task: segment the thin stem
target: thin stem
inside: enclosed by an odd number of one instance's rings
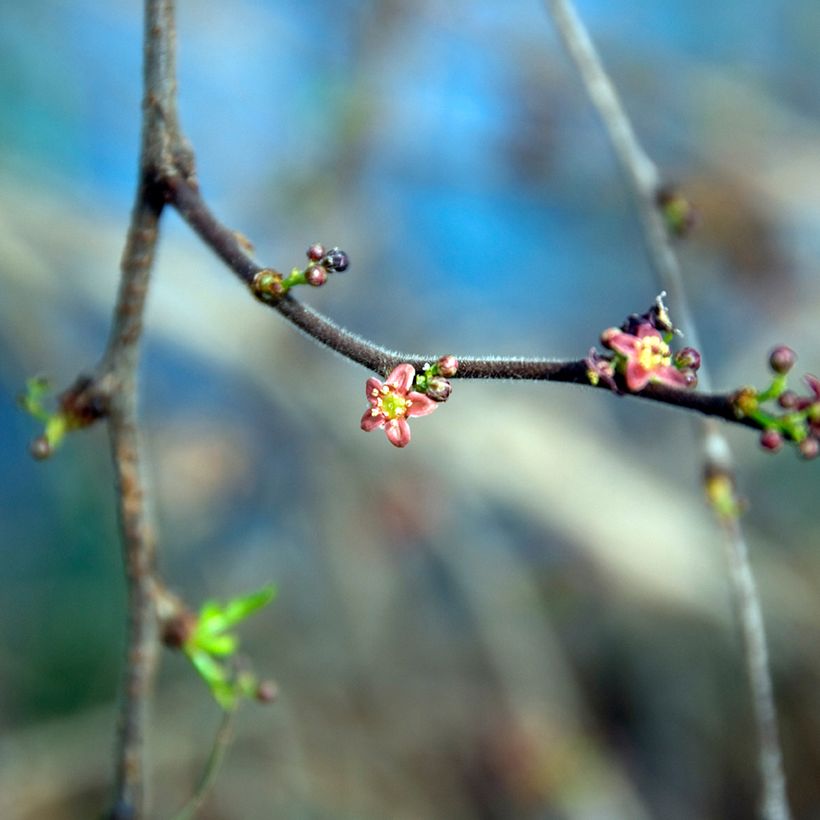
[[[656,204],[656,197],[661,186],[660,173],[637,139],[630,121],[583,22],[570,0],[545,0],[560,36],[581,77],[584,87],[600,118],[637,203],[649,258],[661,287],[668,291],[675,310],[676,320],[690,343],[700,350],[696,328],[692,319],[677,257],[672,247],[668,231]],[[734,514],[718,515],[723,525],[733,597],[743,633],[745,655],[759,742],[759,765],[763,792],[761,814],[767,820],[789,820],[790,812],[788,805],[762,609],[749,559],[747,544],[733,503]],[[729,487],[735,487],[733,461],[728,443],[710,418],[702,422],[704,473],[707,481],[723,475]],[[709,386],[708,370],[701,366],[698,379],[705,388]]]
[[[138,433],[136,380],[144,310],[156,249],[159,222],[164,203],[164,191],[160,180],[174,169],[174,147],[181,144],[176,119],[174,56],[173,0],[145,0],[143,125],[137,191],[121,267],[121,279],[108,345],[95,377],[95,389],[107,399],[109,439],[115,475],[127,591],[127,620],[126,657],[116,753],[115,799],[109,816],[113,820],[139,820],[147,815],[145,760],[145,730],[158,653],[157,628],[154,598],[156,537],[149,513],[141,469],[140,442]]]
[[[172,820],[192,820],[202,806],[211,790],[213,783],[227,752],[233,737],[233,730],[238,709],[223,712],[222,720],[215,736],[213,745],[200,780],[194,793],[184,807],[174,816]]]

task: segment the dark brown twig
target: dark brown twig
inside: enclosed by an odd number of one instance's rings
[[[384,376],[395,366],[403,362],[411,363],[418,371],[426,363],[436,360],[440,354],[419,354],[394,351],[369,341],[337,325],[331,320],[289,295],[268,304],[311,337],[353,361]],[[248,254],[234,232],[222,224],[211,212],[197,187],[179,177],[172,177],[167,181],[169,199],[183,218],[241,281],[250,285],[258,272],[271,269],[257,264]],[[541,358],[459,356],[459,370],[454,378],[536,380],[570,383],[591,387],[585,359],[564,361]],[[639,393],[629,395],[678,407],[757,429],[760,424],[749,417],[739,418],[734,407],[732,393],[717,394],[671,388],[658,384],[651,384]],[[596,388],[610,390],[603,382],[598,382]]]

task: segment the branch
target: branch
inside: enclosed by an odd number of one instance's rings
[[[440,354],[422,354],[398,352],[374,343],[337,325],[330,319],[287,294],[279,300],[266,303],[312,338],[354,362],[384,376],[400,363],[408,363],[420,371],[425,364],[436,360]],[[249,256],[237,234],[220,223],[207,206],[197,186],[178,176],[173,176],[166,181],[169,201],[200,237],[241,281],[250,287],[257,273],[275,270],[259,265]],[[589,380],[587,359],[563,361],[543,358],[458,356],[458,373],[452,378],[533,380],[569,383],[610,391],[603,381],[594,386]],[[761,424],[750,416],[738,417],[732,393],[718,394],[672,388],[659,384],[649,384],[641,392],[628,395],[674,406],[756,429],[761,429]]]
[[[748,547],[738,518],[740,506],[736,497],[733,459],[728,443],[712,421],[708,419],[703,422],[704,480],[708,494],[723,526],[733,596],[743,632],[745,656],[759,741],[759,766],[762,785],[762,816],[768,820],[788,820],[790,813],[787,797],[762,608],[748,556]],[[641,217],[644,238],[651,263],[661,287],[668,291],[674,303],[679,324],[690,343],[699,349],[697,330],[692,319],[678,261],[665,223],[656,205],[662,186],[659,172],[638,141],[624,108],[583,23],[570,0],[545,0],[560,36],[581,77],[586,91],[598,114],[633,193]],[[700,384],[709,387],[707,368],[700,368]]]
[[[158,236],[159,221],[164,205],[164,190],[160,181],[181,161],[187,160],[186,171],[191,170],[190,155],[179,134],[176,110],[174,7],[173,0],[145,0],[143,121],[138,186],[121,267],[121,280],[107,348],[88,391],[100,398],[107,408],[110,446],[115,474],[127,591],[127,646],[116,755],[115,799],[109,817],[113,820],[138,820],[146,815],[144,741],[148,707],[156,665],[158,644],[154,596],[156,539],[147,506],[142,474],[137,418],[136,378],[145,304]]]

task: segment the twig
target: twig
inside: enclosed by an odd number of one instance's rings
[[[116,757],[115,801],[110,816],[113,820],[143,817],[145,808],[144,737],[148,705],[156,663],[157,649],[156,623],[153,600],[155,537],[147,509],[141,472],[136,403],[136,379],[142,311],[156,242],[159,211],[145,201],[142,192],[138,196],[123,263],[122,281],[108,361],[113,365],[102,378],[111,392],[108,425],[111,451],[114,466],[127,589],[127,645]]]
[[[651,263],[662,288],[668,291],[675,308],[676,320],[691,344],[701,349],[680,273],[680,267],[665,224],[655,201],[661,185],[659,172],[638,141],[624,108],[581,19],[570,0],[545,0],[560,36],[582,79],[586,91],[597,111],[637,203],[644,229],[643,233]],[[719,515],[725,535],[731,587],[743,634],[745,655],[759,740],[759,765],[762,784],[762,816],[768,820],[789,820],[790,812],[788,805],[762,609],[748,555],[748,549],[734,503],[735,513]],[[734,487],[734,472],[730,447],[711,419],[702,424],[705,481],[724,476],[729,487]],[[700,384],[709,389],[708,371],[702,367],[699,373]]]
[[[165,202],[162,181],[176,166],[176,154],[184,154],[177,124],[173,18],[174,0],[145,0],[143,121],[138,186],[121,267],[121,280],[108,344],[91,389],[107,404],[110,445],[114,465],[127,589],[127,646],[116,755],[115,799],[109,815],[114,820],[138,820],[146,815],[144,741],[148,706],[157,659],[157,628],[153,596],[156,539],[146,502],[142,475],[137,418],[136,378],[145,303],[158,235],[159,220]]]
[[[215,736],[213,745],[200,780],[194,793],[184,807],[174,816],[172,820],[192,820],[203,804],[209,793],[232,739],[236,715],[238,709],[223,712],[222,720]]]
[[[335,324],[332,320],[289,295],[268,304],[311,337],[354,362],[383,375],[402,362],[411,363],[418,371],[428,362],[435,361],[440,354],[423,354],[394,351],[365,339]],[[272,270],[256,263],[247,253],[234,232],[225,226],[212,214],[196,186],[177,176],[167,180],[169,201],[200,237],[244,283],[250,285],[256,274],[263,270]],[[563,361],[543,358],[459,356],[459,370],[454,378],[537,380],[563,382],[593,387],[587,374],[588,366],[584,359]],[[672,388],[659,384],[649,384],[641,392],[630,395],[694,411],[759,430],[760,423],[749,417],[738,418],[731,393],[718,394]],[[610,389],[601,381],[595,387],[605,390]]]

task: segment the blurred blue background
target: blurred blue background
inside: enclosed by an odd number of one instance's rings
[[[756,767],[750,706],[718,533],[701,499],[693,420],[675,411],[556,385],[458,383],[449,404],[413,425],[413,444],[404,452],[358,430],[367,373],[304,339],[248,296],[172,212],[167,214],[149,306],[141,391],[147,457],[161,535],[161,567],[168,583],[192,604],[276,582],[281,596],[242,633],[257,669],[281,685],[275,707],[246,707],[205,818],[748,818],[755,812]],[[304,299],[367,338],[404,351],[580,356],[604,328],[649,305],[658,289],[643,253],[638,221],[603,135],[539,2],[232,2],[179,3],[179,78],[182,124],[196,150],[201,187],[218,216],[253,240],[260,261],[287,270],[314,240],[345,247],[353,267]],[[40,465],[26,455],[36,428],[14,405],[27,376],[45,372],[59,389],[94,362],[104,346],[135,180],[140,118],[141,4],[34,1],[0,7],[0,479],[0,817],[15,819],[92,817],[108,795],[124,613],[120,560],[105,432],[95,429],[71,437],[55,459]],[[719,389],[765,381],[767,351],[781,341],[800,351],[800,371],[820,373],[820,95],[820,6],[812,0],[669,4],[635,1],[579,3],[646,148],[698,207],[700,227],[679,249],[707,360]],[[752,434],[730,428],[769,631],[794,816],[820,818],[820,568],[817,465],[761,453]],[[151,738],[155,817],[171,816],[193,789],[218,721],[218,709],[178,656],[164,657]]]

